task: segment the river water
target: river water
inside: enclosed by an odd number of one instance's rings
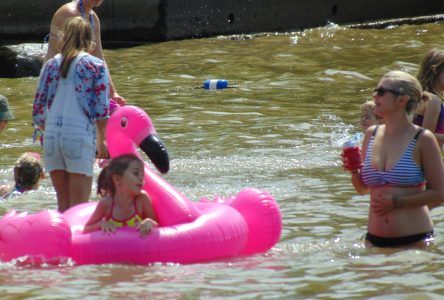
[[[360,298],[385,299],[443,299],[444,289],[444,209],[439,208],[432,211],[437,237],[436,245],[423,249],[392,249],[364,248],[361,238],[366,231],[368,196],[359,196],[352,187],[349,176],[342,170],[339,155],[342,143],[352,134],[359,131],[359,106],[371,97],[371,93],[382,74],[391,69],[399,69],[415,74],[421,57],[429,48],[443,46],[444,23],[396,27],[380,30],[363,30],[332,26],[284,34],[264,34],[164,42],[105,51],[117,89],[130,103],[141,107],[149,113],[170,154],[172,170],[164,177],[190,199],[231,195],[246,187],[257,187],[266,190],[276,198],[281,208],[283,223],[282,237],[278,244],[265,254],[202,264],[133,266],[127,265],[71,266],[33,266],[7,263],[0,263],[0,291],[2,299],[66,299],[70,298],[109,299],[347,299]],[[4,183],[12,181],[12,164],[23,151],[40,151],[39,145],[32,143],[31,110],[37,77],[14,79],[0,79],[0,92],[8,97],[17,118],[0,136],[0,182]],[[0,203],[0,214],[12,208],[22,211],[36,211],[55,207],[55,195],[49,179],[45,179],[40,190]],[[211,91],[200,88],[204,80],[210,78],[226,78],[233,88]]]

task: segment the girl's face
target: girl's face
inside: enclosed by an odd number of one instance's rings
[[[369,127],[373,125],[378,124],[378,122],[374,113],[373,112],[373,111],[368,110],[364,110],[363,112],[362,110],[361,116],[360,123],[363,130],[365,130]]]
[[[116,190],[121,189],[126,192],[134,196],[140,194],[144,184],[144,167],[142,163],[137,161],[132,161],[127,168],[121,177],[117,180],[116,185]]]

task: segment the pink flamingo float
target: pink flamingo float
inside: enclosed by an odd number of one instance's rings
[[[141,238],[133,228],[121,228],[113,235],[106,235],[99,231],[83,234],[82,229],[98,202],[84,203],[71,208],[62,214],[54,210],[45,210],[35,213],[9,211],[0,220],[0,261],[8,261],[22,257],[35,261],[56,262],[69,258],[79,265],[84,264],[121,263],[146,264],[157,262],[193,263],[254,254],[267,251],[279,241],[282,228],[281,214],[277,203],[267,192],[253,188],[246,188],[228,199],[217,198],[213,201],[203,200],[194,202],[189,200],[155,172],[145,163],[145,189],[152,199],[154,208],[159,219],[159,227],[154,229],[147,237]],[[108,122],[106,138],[111,157],[129,153],[139,155],[138,148],[142,149],[160,172],[165,173],[169,170],[169,161],[167,151],[163,143],[159,138],[149,117],[143,110],[135,106],[123,106],[113,113]]]

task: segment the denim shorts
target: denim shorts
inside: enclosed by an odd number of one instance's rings
[[[95,160],[96,143],[95,136],[95,126],[91,124],[79,124],[78,120],[70,120],[65,118],[59,117],[57,121],[45,123],[45,132],[44,145],[45,167],[48,172],[59,170],[65,170],[70,173],[77,173],[85,175],[89,177],[93,177],[93,168]]]

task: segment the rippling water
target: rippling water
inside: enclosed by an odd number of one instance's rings
[[[215,299],[334,299],[364,298],[385,299],[442,299],[444,292],[444,238],[443,208],[432,211],[437,233],[436,245],[426,249],[406,249],[388,250],[364,248],[360,237],[366,232],[368,196],[359,196],[353,190],[349,177],[342,171],[339,158],[340,146],[350,135],[358,131],[359,107],[365,101],[371,99],[371,93],[382,74],[391,69],[399,69],[415,74],[420,59],[431,47],[442,46],[444,23],[397,27],[381,30],[361,30],[332,26],[285,34],[264,34],[167,42],[105,51],[117,89],[129,102],[147,110],[169,150],[172,170],[165,178],[191,199],[231,195],[248,186],[266,189],[277,199],[281,208],[284,226],[281,241],[266,254],[205,264],[134,266],[125,265],[34,267],[0,263],[0,289],[2,297],[8,299],[86,298]],[[11,165],[23,151],[40,149],[31,139],[30,114],[37,78],[0,79],[0,93],[7,95],[17,118],[0,137],[0,183],[12,181]],[[0,214],[11,208],[29,211],[55,207],[55,195],[48,178],[38,191],[0,203]],[[207,78],[225,78],[235,87],[224,90],[208,91],[198,88]]]

